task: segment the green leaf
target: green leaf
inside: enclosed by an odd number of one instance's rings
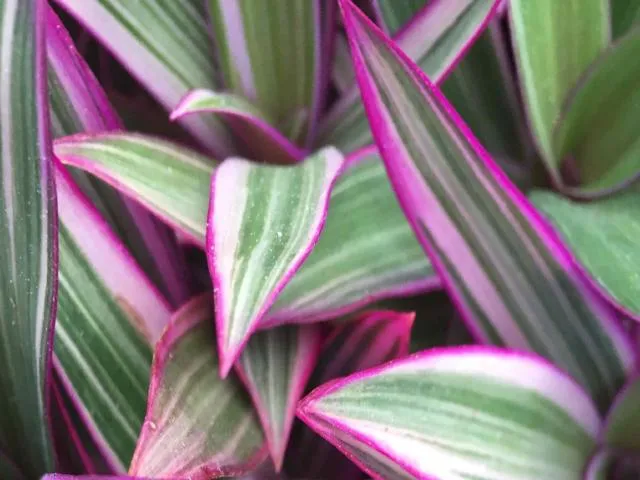
[[[636,24],[640,21],[640,3],[635,0],[610,0],[612,30],[614,39],[616,39],[622,36]]]
[[[581,194],[597,191],[607,191],[627,184],[638,177],[640,170],[640,135],[635,127],[640,120],[640,66],[637,60],[640,56],[640,28],[627,35],[606,51],[594,62],[568,97],[556,126],[553,139],[556,157],[559,162],[570,158],[574,162],[579,182],[578,190]]]
[[[229,158],[216,169],[212,180],[207,233],[207,256],[214,287],[218,346],[220,357],[221,373],[224,377],[239,355],[250,335],[254,332],[282,289],[304,261],[317,241],[325,221],[331,189],[342,168],[344,158],[335,148],[327,147],[298,165],[286,167],[256,164],[240,158]]]
[[[395,34],[404,26],[423,8],[430,3],[430,0],[404,0],[400,2],[396,0],[374,0],[373,4],[377,14],[379,23],[383,26],[386,32],[391,35]]]
[[[172,110],[186,93],[193,88],[216,88],[213,51],[202,0],[156,0],[152,1],[110,0],[56,0],[65,10],[71,14],[95,36],[168,111]],[[199,141],[220,155],[233,150],[233,143],[225,126],[213,116],[185,119],[184,124]]]
[[[603,410],[624,381],[634,362],[632,348],[609,305],[593,292],[555,232],[543,220],[488,155],[439,91],[407,57],[349,2],[343,1],[345,22],[350,38],[355,67],[375,139],[381,151],[392,184],[414,231],[438,269],[444,284],[478,341],[532,351],[550,359],[569,372],[595,397]]]
[[[392,190],[381,159],[375,148],[366,148],[347,158],[345,171],[339,177],[333,190],[326,225],[310,255],[282,292],[261,326],[292,322],[301,323],[336,317],[378,300],[395,296],[410,295],[440,287],[440,282],[407,223]],[[213,172],[213,165],[197,154],[151,137],[127,134],[107,134],[88,137],[73,137],[57,141],[54,147],[56,155],[63,162],[90,172],[116,188],[132,196],[199,245],[204,245],[210,181],[205,171]]]
[[[638,273],[640,266],[640,252],[638,248],[638,238],[640,238],[640,220],[637,214],[640,203],[640,187],[635,186],[613,196],[589,202],[575,202],[551,192],[541,191],[533,191],[529,198],[544,215],[551,220],[588,274],[594,279],[597,287],[618,304],[625,308],[630,316],[640,320],[640,279]]]
[[[56,368],[67,390],[73,397],[91,433],[115,471],[124,472],[131,459],[143,419],[152,353],[152,346],[159,337],[170,316],[170,307],[155,289],[86,197],[79,191],[60,164],[56,173],[60,220],[60,260],[58,316],[56,325],[55,354]]]
[[[423,9],[411,23],[396,39],[400,47],[436,82],[440,82],[459,60],[461,55],[483,29],[496,10],[498,2],[494,0],[450,0],[434,2],[430,7]],[[320,125],[315,146],[334,145],[344,152],[351,152],[372,142],[371,134],[360,98],[360,92],[354,84],[326,115]]]
[[[323,337],[320,327],[315,325],[304,326],[288,325],[258,332],[251,337],[236,364],[236,370],[251,396],[259,417],[276,469],[281,469],[288,443],[297,404],[304,392],[306,384],[315,366]]]
[[[0,183],[0,290],[0,407],[3,413],[0,419],[0,442],[6,453],[29,478],[36,478],[53,468],[53,455],[47,417],[53,325],[55,313],[57,264],[57,222],[51,158],[46,90],[46,64],[44,36],[46,7],[44,0],[0,0],[0,144],[1,148]]]
[[[609,9],[608,0],[535,0],[511,0],[510,5],[511,27],[519,74],[526,103],[529,121],[542,157],[556,181],[560,181],[559,170],[561,159],[554,156],[552,141],[552,129],[569,92],[586,69],[598,56],[608,44],[610,39]]]
[[[199,245],[204,245],[204,241],[211,173],[215,167],[213,161],[193,151],[161,139],[132,134],[116,133],[109,133],[94,136],[86,135],[78,135],[57,140],[54,146],[55,155],[65,163],[93,174],[141,203],[168,223],[182,232]]]
[[[628,382],[626,386],[620,391],[606,418],[603,430],[607,445],[611,447],[621,449],[624,451],[640,451],[640,404],[640,377],[637,376]]]
[[[325,67],[322,62],[323,48],[323,15],[328,7],[318,0],[292,2],[288,0],[270,0],[268,4],[251,0],[241,0],[230,2],[223,0],[208,0],[216,43],[218,47],[225,84],[228,89],[253,101],[274,119],[278,127],[294,140],[299,136],[295,130],[286,131],[291,117],[301,117],[305,126],[312,124],[319,111],[318,98],[325,87],[323,80]],[[306,133],[307,126],[302,131]]]
[[[601,421],[589,396],[568,376],[538,357],[485,347],[460,347],[447,349],[434,349],[326,384],[304,399],[299,408],[299,417],[323,437],[348,454],[368,473],[376,478],[563,479],[572,480],[579,477],[594,447]]]
[[[189,301],[175,314],[155,349],[147,412],[130,469],[129,475],[157,478],[189,478],[193,480],[206,480],[230,475],[235,476],[250,472],[265,459],[264,440],[258,420],[238,380],[233,375],[224,380],[219,377],[211,306],[208,294]]]

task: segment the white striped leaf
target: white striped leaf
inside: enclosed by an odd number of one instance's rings
[[[218,367],[209,294],[191,300],[175,313],[155,349],[146,416],[129,472],[130,475],[157,478],[188,478],[192,480],[207,480],[224,476],[236,476],[251,471],[265,459],[264,438],[257,418],[248,399],[236,377],[232,375],[223,380],[218,376]]]
[[[273,120],[266,114],[246,99],[235,94],[219,93],[204,89],[198,89],[192,91],[184,97],[171,114],[171,119],[174,120],[197,113],[215,113],[224,115],[237,137],[243,141],[242,146],[253,159],[282,164],[293,163],[304,158],[305,153],[296,146],[273,126]]]
[[[56,175],[60,221],[59,243],[60,251],[59,298],[55,345],[55,358],[56,368],[67,391],[72,397],[101,452],[115,472],[124,472],[130,461],[144,416],[144,411],[151,364],[152,346],[159,337],[170,316],[170,307],[146,277],[109,227],[84,195],[80,192],[62,166],[58,165]]]
[[[605,408],[625,379],[633,363],[632,349],[608,304],[591,291],[584,276],[578,271],[567,249],[554,232],[492,160],[438,90],[406,55],[349,2],[342,0],[342,5],[358,79],[373,132],[399,200],[417,236],[439,271],[445,285],[479,341],[537,352],[570,372],[594,397],[601,408]]]
[[[327,36],[324,32],[324,17],[330,9],[320,0],[271,0],[267,3],[250,0],[227,1],[223,0],[208,0],[214,35],[218,49],[226,88],[253,101],[275,121],[275,126],[295,141],[306,139],[308,128],[313,126],[320,111],[323,92],[326,87],[326,62],[324,62]]]
[[[44,0],[0,0],[0,245],[0,405],[0,443],[5,453],[28,478],[36,478],[53,468],[53,458],[47,416],[47,400],[51,377],[51,347],[56,300],[57,254],[57,226],[46,91],[45,21],[46,5]]]
[[[427,8],[422,9],[409,25],[396,39],[400,47],[436,82],[441,81],[459,60],[461,55],[485,27],[495,12],[499,1],[495,0],[434,0]],[[351,152],[372,142],[371,134],[360,98],[360,93],[355,84],[352,89],[341,98],[325,117],[320,126],[316,145],[331,144],[339,148],[344,152]]]
[[[255,164],[240,158],[229,158],[217,168],[212,179],[207,237],[207,256],[214,289],[218,346],[220,357],[221,375],[226,375],[249,337],[254,332],[282,289],[307,257],[317,241],[325,221],[331,189],[343,166],[343,156],[335,149],[329,146],[296,166],[275,166]]]
[[[54,0],[89,30],[167,110],[173,109],[187,92],[194,88],[216,88],[213,51],[202,0],[156,0],[152,1],[108,0]],[[233,142],[225,126],[215,117],[208,117],[185,119],[184,124],[199,141],[220,155],[233,150]]]
[[[562,180],[559,171],[561,159],[554,155],[552,143],[552,129],[568,93],[586,69],[610,42],[609,0],[568,0],[560,2],[556,0],[511,0],[510,5],[511,28],[521,86],[527,107],[528,118],[540,153],[555,181],[560,184]]]
[[[381,159],[375,148],[366,148],[350,156],[346,162],[346,168],[331,193],[331,200],[325,228],[310,255],[288,284],[263,322],[262,326],[293,322],[300,323],[322,320],[350,312],[376,300],[402,295],[410,295],[440,287],[440,283],[405,219],[391,188]],[[153,138],[123,134],[110,134],[91,137],[74,137],[57,141],[54,147],[56,155],[65,163],[87,171],[138,200],[166,222],[175,227],[199,245],[204,244],[209,192],[209,176],[214,166],[195,154]]]
[[[110,104],[104,91],[79,53],[64,26],[50,7],[47,14],[48,87],[53,138],[80,133],[93,133],[122,129],[122,124]],[[106,219],[154,282],[161,287],[174,305],[180,304],[188,296],[184,266],[180,260],[173,233],[137,204],[120,196],[114,189],[80,171],[72,171],[74,179],[98,208],[102,216]]]
[[[377,366],[385,362],[406,356],[408,353],[414,314],[389,311],[364,312],[348,322],[336,327],[325,341],[318,364],[314,370],[306,392],[331,380],[352,374],[359,371]],[[290,449],[288,450],[285,468],[287,474],[294,478],[311,478],[340,480],[345,479],[353,479],[360,470],[332,446],[302,424],[298,424],[292,436]]]
[[[610,196],[589,202],[577,202],[550,191],[534,190],[529,195],[530,200],[553,224],[561,234],[588,275],[593,278],[592,286],[597,289],[615,305],[623,309],[625,315],[640,322],[640,279],[637,275],[640,265],[640,251],[637,247],[637,240],[640,235],[640,219],[637,214],[640,203],[640,186],[636,185]]]
[[[581,78],[566,100],[553,132],[553,149],[559,162],[570,159],[576,171],[578,186],[569,189],[569,193],[581,196],[608,193],[626,186],[640,178],[640,140],[635,126],[640,119],[640,67],[636,61],[640,54],[640,29],[635,29],[600,55]]]
[[[193,151],[161,139],[141,135],[118,133],[109,133],[95,136],[77,135],[57,140],[54,145],[54,153],[65,163],[93,174],[122,192],[132,197],[197,244],[204,246],[205,231],[211,174],[214,168],[213,161]]]
[[[637,376],[628,382],[623,389],[619,392],[606,417],[603,431],[606,444],[611,447],[633,452],[640,452],[640,376]]]
[[[251,396],[261,422],[273,461],[277,470],[281,469],[297,405],[304,392],[306,384],[315,366],[320,349],[322,337],[320,327],[316,325],[302,326],[290,325],[257,332],[250,339],[237,362],[236,369]]]
[[[572,480],[579,478],[594,447],[601,421],[597,411],[587,393],[565,374],[538,357],[487,347],[460,347],[431,350],[332,382],[317,389],[301,402],[298,413],[303,421],[344,452],[354,456],[353,460],[376,479],[425,478],[497,480],[536,479]]]

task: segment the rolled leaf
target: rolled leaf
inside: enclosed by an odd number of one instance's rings
[[[177,2],[173,0],[141,1],[119,0],[55,0],[58,4],[71,14],[92,33],[167,110],[172,110],[186,93],[193,88],[216,88],[213,54],[202,0],[186,0]],[[222,155],[233,150],[233,142],[225,126],[214,116],[184,119],[183,124],[204,145]]]
[[[432,0],[428,7],[421,10],[418,14],[396,39],[400,47],[436,82],[441,81],[460,59],[463,53],[473,42],[477,36],[485,27],[494,14],[499,1],[495,0]],[[316,145],[334,145],[344,152],[351,152],[372,142],[372,138],[361,101],[359,92],[355,85],[328,113],[320,126]]]
[[[306,138],[307,129],[315,120],[321,106],[317,100],[325,88],[322,57],[324,45],[323,24],[324,2],[318,0],[291,2],[287,0],[272,0],[267,4],[250,0],[242,0],[231,2],[220,0],[208,0],[214,35],[220,57],[225,84],[228,89],[253,101],[275,121],[275,126],[294,141]]]
[[[290,325],[258,332],[251,337],[237,363],[236,369],[251,396],[261,422],[275,467],[279,471],[282,465],[297,405],[304,392],[308,380],[315,366],[320,350],[322,337],[320,328],[314,325],[306,326]]]
[[[607,415],[603,429],[604,439],[607,445],[611,447],[629,451],[640,451],[640,411],[638,407],[640,404],[640,377],[636,377],[631,379],[618,395]]]
[[[633,186],[625,190],[609,197],[587,202],[577,202],[548,191],[536,190],[530,193],[529,198],[543,215],[547,217],[559,231],[589,277],[593,279],[592,285],[598,290],[626,315],[640,321],[640,279],[637,274],[640,263],[640,253],[637,248],[637,239],[640,234],[640,220],[637,215],[637,207],[640,201],[640,186]]]
[[[246,342],[274,302],[277,296],[307,257],[317,241],[325,222],[331,189],[342,168],[344,158],[336,149],[329,146],[295,167],[259,165],[240,158],[229,158],[217,168],[212,179],[207,237],[207,258],[213,282],[216,311],[217,336],[221,371],[223,378],[237,358]]]
[[[114,471],[124,472],[131,458],[143,419],[153,344],[159,337],[170,316],[170,307],[146,277],[86,197],[78,190],[62,166],[58,165],[56,175],[60,220],[60,276],[58,316],[56,328],[55,359],[58,373],[90,431],[96,443]]]
[[[290,322],[301,323],[323,320],[348,313],[377,300],[402,295],[409,295],[440,288],[440,281],[424,254],[405,219],[392,190],[381,159],[375,147],[363,149],[347,158],[345,171],[338,180],[332,192],[330,206],[325,227],[318,242],[307,259],[285,288],[263,322],[263,326]]]
[[[446,100],[417,67],[358,10],[350,2],[342,0],[343,11],[357,74],[372,130],[398,198],[417,236],[434,263],[446,287],[478,340],[484,342],[537,352],[565,369],[583,385],[604,409],[623,382],[633,363],[633,351],[608,304],[592,292],[557,235],[513,185],[480,145]]]
[[[305,154],[272,125],[272,120],[258,108],[242,97],[227,93],[217,93],[209,90],[199,89],[192,91],[182,99],[171,115],[171,119],[174,120],[197,113],[216,113],[229,117],[229,121],[235,132],[243,141],[253,159],[282,164],[294,163],[304,158]]]
[[[179,230],[188,238],[200,245],[204,245],[204,226],[206,221],[210,179],[214,166],[211,160],[193,151],[164,140],[134,134],[110,133],[96,136],[80,135],[66,137],[55,142],[54,151],[57,157],[64,163],[91,173],[141,203],[169,224]]]
[[[622,36],[635,25],[637,25],[640,20],[640,4],[634,0],[611,0],[610,4],[611,12],[612,35],[614,39],[620,38]]]
[[[326,382],[366,369],[374,367],[388,361],[406,356],[409,350],[409,344],[414,314],[389,311],[374,311],[364,313],[336,328],[327,339],[323,347],[320,360],[312,375],[307,391],[319,386]],[[286,472],[295,478],[313,478],[352,479],[357,476],[359,469],[332,446],[302,425],[298,425],[293,434],[290,449],[287,456]]]
[[[80,133],[94,133],[122,129],[122,125],[110,104],[104,91],[75,46],[64,26],[50,7],[47,13],[47,52],[49,65],[48,74],[49,97],[51,105],[52,136],[59,137]],[[180,261],[174,235],[137,204],[120,196],[112,188],[81,172],[73,171],[72,175],[133,254],[137,261],[170,298],[174,305],[180,304],[189,295],[185,278],[185,267]]]
[[[445,478],[574,479],[579,477],[592,451],[600,424],[598,412],[586,392],[565,374],[538,357],[488,347],[460,347],[431,350],[323,385],[303,400],[298,411],[300,418],[326,439],[335,445],[375,478]]]
[[[252,470],[265,459],[266,451],[259,423],[238,380],[233,375],[224,380],[219,378],[213,326],[209,296],[205,295],[186,303],[174,316],[155,349],[146,417],[129,471],[129,475],[158,478],[189,478],[193,480],[207,480],[224,476],[237,476]]]
[[[578,180],[577,194],[581,195],[620,188],[637,179],[640,175],[640,136],[634,126],[640,119],[640,66],[636,60],[640,55],[640,29],[636,29],[603,53],[590,67],[569,96],[557,121],[553,137],[554,152],[559,162],[570,158],[577,172]]]
[[[57,249],[57,226],[55,192],[52,174],[48,109],[46,93],[46,64],[44,35],[46,6],[44,0],[2,0],[0,4],[1,35],[0,40],[0,174],[0,241],[2,248],[0,259],[0,370],[0,441],[5,453],[28,478],[35,478],[53,469],[52,448],[47,415],[50,382],[52,338],[56,307]]]
[[[542,0],[533,2],[528,0],[510,0],[511,27],[519,75],[527,107],[528,118],[540,153],[555,181],[561,183],[559,171],[561,159],[554,155],[552,143],[552,129],[567,95],[588,66],[593,62],[608,44],[611,36],[609,13],[609,0],[570,0],[559,2],[555,0]]]
[[[405,219],[392,190],[381,159],[375,148],[367,148],[355,153],[347,159],[345,172],[338,179],[332,192],[327,222],[316,246],[286,287],[261,326],[291,322],[302,323],[335,317],[352,311],[376,300],[401,295],[409,295],[438,288],[440,283]],[[210,181],[213,166],[207,159],[192,152],[155,138],[128,134],[106,134],[57,140],[55,154],[65,163],[89,172],[137,200],[198,245],[204,245]]]

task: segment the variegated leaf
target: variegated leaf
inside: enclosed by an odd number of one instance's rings
[[[619,392],[616,399],[610,409],[606,418],[603,430],[606,443],[610,447],[632,452],[640,452],[640,377],[638,376],[628,381],[626,386]]]
[[[633,352],[612,311],[603,299],[593,293],[557,235],[495,164],[438,90],[412,61],[347,0],[341,1],[359,83],[372,130],[399,200],[415,232],[437,268],[448,290],[479,341],[536,352],[550,359],[569,372],[596,398],[600,408],[605,408],[625,379],[633,364]]]
[[[212,181],[207,238],[207,255],[214,288],[218,347],[220,355],[221,374],[225,376],[237,358],[250,335],[254,332],[282,289],[307,257],[317,241],[325,221],[331,189],[342,168],[344,158],[336,149],[329,147],[306,159],[303,163],[291,167],[259,165],[240,158],[227,159],[216,169]]]

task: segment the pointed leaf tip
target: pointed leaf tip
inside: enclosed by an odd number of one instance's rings
[[[324,226],[331,189],[343,167],[343,157],[334,147],[328,147],[297,165],[288,167],[260,165],[238,158],[227,159],[215,172],[212,179],[207,231],[207,257],[213,281],[221,376],[226,376],[248,340],[281,291],[311,252]]]

